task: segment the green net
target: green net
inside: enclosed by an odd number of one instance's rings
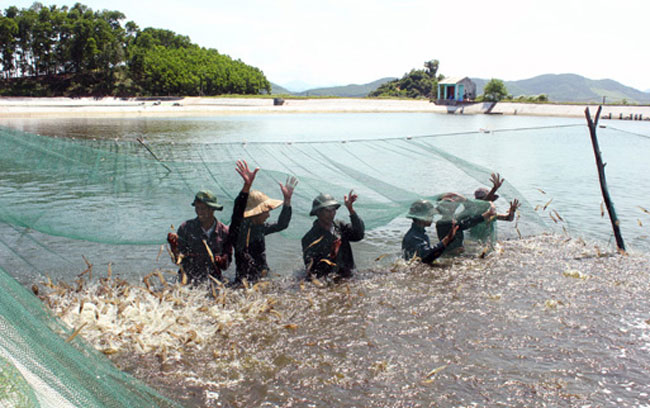
[[[204,187],[213,190],[225,204],[224,213],[216,213],[228,223],[233,200],[241,187],[241,180],[234,170],[234,162],[241,158],[262,169],[255,181],[254,188],[280,198],[279,184],[290,174],[299,177],[300,185],[293,197],[294,216],[286,235],[298,239],[309,227],[312,221],[308,214],[314,197],[323,191],[341,200],[352,189],[360,196],[358,205],[368,229],[378,228],[405,214],[413,201],[448,191],[458,191],[472,198],[474,189],[489,181],[490,171],[451,155],[436,147],[430,140],[413,138],[324,142],[276,143],[152,144],[145,147],[137,142],[51,138],[3,128],[0,132],[0,175],[4,181],[0,191],[0,221],[16,226],[29,228],[45,234],[101,243],[127,245],[162,244],[171,224],[177,224],[192,216],[190,203],[195,192]],[[526,201],[521,210],[530,228],[521,231],[538,231],[540,222]],[[505,202],[518,196],[516,190],[506,183],[499,191]],[[406,167],[410,176],[404,177]]]
[[[11,362],[4,358],[0,357],[0,406],[25,407],[38,407],[40,406],[33,390],[17,368]]]
[[[0,340],[0,389],[6,392],[0,398],[3,406],[88,407],[115,407],[176,406],[176,404],[159,395],[133,378],[120,371],[105,357],[87,345],[79,335],[66,342],[63,337],[70,339],[72,332],[46,311],[40,300],[31,294],[0,268],[0,326],[2,334]]]
[[[396,252],[410,221],[404,217],[413,201],[427,197],[438,205],[443,192],[456,192],[470,198],[453,210],[456,217],[472,216],[484,212],[486,203],[471,199],[475,188],[488,185],[491,171],[454,156],[437,147],[431,138],[421,137],[370,139],[366,140],[238,143],[141,143],[125,140],[100,140],[47,137],[0,127],[0,221],[2,228],[0,241],[0,327],[0,388],[6,396],[0,402],[18,406],[170,406],[174,404],[115,368],[106,357],[93,350],[78,335],[69,344],[65,340],[73,332],[45,310],[40,300],[25,289],[14,278],[25,284],[44,279],[55,263],[78,272],[67,251],[71,246],[88,248],[96,245],[110,257],[128,257],[138,246],[163,244],[170,227],[195,216],[190,203],[197,190],[207,188],[215,192],[226,208],[218,215],[225,223],[229,222],[233,202],[243,183],[234,170],[236,160],[244,159],[253,167],[261,167],[253,187],[273,197],[282,198],[278,184],[293,174],[301,181],[292,199],[293,215],[290,226],[283,234],[290,252],[300,253],[299,239],[311,226],[314,218],[309,216],[313,198],[321,192],[330,193],[340,201],[353,189],[360,197],[355,207],[364,220],[370,244],[385,243]],[[510,199],[518,198],[523,202],[515,227],[517,234],[536,234],[544,228],[544,224],[518,192],[506,182],[500,189],[499,212],[504,212]],[[466,234],[466,241],[494,242],[496,227],[492,224]],[[36,275],[17,275],[15,264],[29,265]],[[513,236],[513,227],[506,231]]]

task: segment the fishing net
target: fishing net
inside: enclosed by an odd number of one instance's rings
[[[64,250],[82,241],[85,246],[100,245],[124,256],[137,246],[163,244],[170,227],[194,216],[190,203],[198,190],[207,188],[215,192],[224,206],[223,212],[215,214],[225,223],[229,222],[233,202],[243,183],[234,170],[236,160],[244,159],[253,167],[261,167],[253,187],[273,197],[281,198],[279,186],[291,174],[301,181],[292,198],[293,218],[283,237],[299,251],[299,239],[311,226],[313,219],[309,214],[313,200],[320,192],[329,193],[341,201],[352,189],[360,197],[355,207],[364,220],[369,235],[379,241],[389,235],[392,247],[399,254],[400,238],[411,222],[404,217],[412,202],[425,197],[440,207],[445,192],[456,192],[468,198],[451,211],[454,218],[470,217],[484,212],[489,204],[472,198],[476,187],[489,187],[490,170],[450,154],[437,147],[434,139],[425,137],[363,139],[343,141],[184,143],[141,142],[124,140],[100,140],[48,137],[0,127],[0,221],[4,235],[0,239],[0,271],[0,388],[6,396],[0,402],[21,406],[169,406],[173,404],[114,367],[107,358],[91,349],[79,336],[66,343],[73,331],[44,310],[42,302],[13,278],[17,278],[24,284],[37,279],[43,280],[55,261],[71,268],[72,263]],[[518,191],[506,182],[499,190],[498,209],[501,213],[508,209],[508,201],[517,198],[523,203],[512,228],[504,229],[505,236],[537,234],[545,225]],[[465,234],[466,242],[494,243],[497,229],[493,224]],[[17,263],[25,264],[38,273],[29,277],[8,275]]]
[[[241,180],[234,170],[234,162],[240,158],[261,169],[253,187],[276,197],[280,194],[278,183],[285,181],[287,175],[295,175],[301,182],[292,199],[293,219],[286,233],[292,240],[301,237],[314,220],[309,215],[313,197],[324,191],[341,200],[352,189],[359,195],[358,207],[368,230],[383,226],[406,213],[410,204],[420,198],[432,198],[441,192],[456,191],[472,199],[474,189],[489,182],[490,171],[447,153],[425,138],[416,138],[284,143],[218,143],[179,147],[174,144],[142,144],[132,141],[71,139],[46,137],[0,127],[0,175],[4,183],[0,186],[0,221],[46,234],[93,242],[121,245],[162,244],[170,225],[183,221],[195,193],[202,188],[213,190],[225,205],[223,212],[215,214],[228,224],[234,199],[241,187]],[[522,219],[536,233],[541,222],[520,195]],[[499,190],[503,204],[517,196],[517,191],[506,182]]]
[[[0,267],[0,332],[0,405],[14,407],[113,407],[176,406],[176,404],[159,395],[128,375],[120,371],[105,357],[97,352],[78,336],[72,337],[73,332],[52,316],[37,297],[31,294]]]
[[[0,357],[0,405],[5,406],[38,407],[39,405],[33,390],[17,368],[6,359]]]

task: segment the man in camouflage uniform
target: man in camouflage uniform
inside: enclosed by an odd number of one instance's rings
[[[250,172],[246,161],[238,161],[236,170],[244,180],[244,186],[235,200],[232,219],[229,227],[220,222],[214,215],[214,211],[220,211],[224,208],[218,201],[216,196],[210,190],[202,190],[197,193],[192,204],[195,208],[196,218],[186,221],[178,228],[178,235],[171,233],[167,237],[176,260],[181,266],[179,273],[182,281],[188,280],[194,283],[200,283],[206,281],[209,275],[218,280],[223,280],[222,271],[226,270],[232,261],[232,251],[242,220],[250,188],[259,169]]]
[[[520,207],[519,201],[515,198],[510,204],[509,211],[505,214],[496,214],[496,217],[487,222],[478,224],[470,229],[469,234],[473,239],[482,243],[488,243],[496,240],[496,220],[507,221],[513,221],[516,210]],[[493,186],[490,190],[484,187],[477,188],[474,193],[475,199],[485,203],[482,208],[487,209],[490,203],[495,201],[500,197],[496,193],[505,180],[500,177],[499,173],[492,173],[490,180]]]
[[[431,263],[436,259],[441,256],[445,249],[453,239],[459,227],[453,224],[447,235],[440,240],[435,246],[431,246],[429,237],[426,233],[425,228],[431,226],[435,209],[432,203],[427,200],[418,200],[411,205],[409,212],[405,217],[413,219],[411,227],[404,237],[402,243],[402,248],[404,259],[410,260],[417,256],[422,263]]]
[[[363,239],[365,231],[364,223],[352,207],[358,196],[351,191],[348,196],[344,196],[344,203],[350,214],[351,223],[345,223],[339,220],[335,220],[336,212],[340,205],[331,195],[321,193],[314,199],[310,215],[317,217],[311,228],[302,239],[303,258],[307,271],[307,280],[315,277],[320,278],[334,273],[339,277],[351,277],[355,268],[352,250],[350,242],[356,242]]]

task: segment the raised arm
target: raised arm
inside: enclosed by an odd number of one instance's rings
[[[499,174],[500,173],[492,173],[491,176],[490,181],[492,182],[493,186],[484,199],[487,201],[492,201],[495,199],[495,195],[497,191],[501,186],[505,180],[505,179],[501,178]]]
[[[291,199],[295,187],[298,183],[298,181],[295,177],[291,176],[286,178],[287,179],[284,185],[279,183],[284,198],[283,207],[276,223],[265,223],[264,228],[264,234],[266,235],[284,230],[288,227],[292,216]]]
[[[497,219],[500,220],[508,221],[512,221],[517,210],[521,205],[518,199],[514,199],[514,200],[510,202],[510,206],[509,210],[507,214],[503,214],[497,215]]]
[[[354,209],[353,208],[353,203],[358,199],[358,195],[352,190],[350,190],[349,195],[344,195],[344,203],[350,214],[350,215],[354,215],[355,213]]]
[[[293,176],[288,176],[285,184],[279,183],[284,200],[283,205],[286,206],[291,206],[291,200],[293,192],[298,183],[298,179]]]
[[[244,181],[244,185],[241,192],[247,193],[249,192],[259,168],[255,168],[255,170],[251,171],[246,161],[244,160],[238,160],[236,170],[240,175]]]
[[[238,160],[236,164],[236,171],[242,178],[244,182],[244,185],[240,193],[235,199],[231,221],[228,232],[228,236],[224,247],[226,251],[231,251],[231,248],[235,246],[243,218],[249,192],[259,168],[257,168],[253,171],[250,170],[246,161],[244,160]],[[226,265],[225,260],[223,265]]]
[[[365,225],[354,209],[352,204],[357,201],[358,196],[352,189],[349,194],[344,196],[344,203],[350,214],[351,224],[343,226],[343,233],[346,237],[350,241],[354,242],[362,240],[365,234]]]

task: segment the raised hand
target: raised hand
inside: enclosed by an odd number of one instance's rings
[[[349,195],[344,195],[344,202],[345,206],[349,209],[350,214],[354,214],[353,203],[357,200],[358,196],[353,190],[350,190]]]
[[[248,193],[257,173],[259,170],[259,168],[255,168],[254,172],[250,170],[246,161],[244,160],[238,160],[236,170],[244,180],[244,186],[242,189],[243,192]]]
[[[511,221],[514,219],[515,211],[516,213],[517,209],[521,206],[521,203],[515,198],[514,200],[510,202],[510,207],[508,213],[508,220]]]
[[[298,183],[298,179],[293,176],[288,176],[285,184],[279,183],[284,199],[284,205],[290,205],[292,195],[294,190]]]
[[[505,180],[505,179],[501,178],[499,174],[500,173],[492,173],[491,176],[490,181],[492,182],[493,186],[491,190],[488,193],[483,199],[484,200],[489,201],[493,201],[497,198],[496,196],[496,192],[501,186]]]
[[[499,173],[492,173],[491,176],[490,181],[492,182],[493,186],[493,192],[497,192],[498,187],[499,189],[505,180],[505,179],[500,177]]]

